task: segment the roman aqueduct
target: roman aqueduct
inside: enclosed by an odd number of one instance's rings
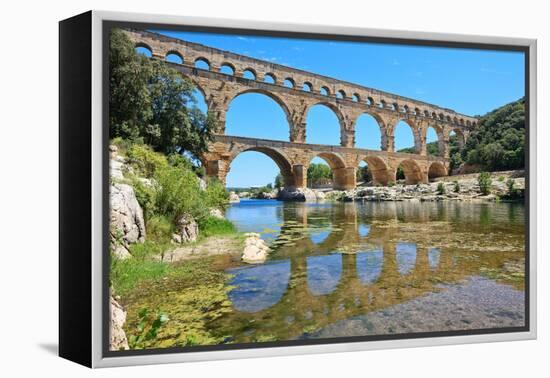
[[[214,176],[225,182],[232,160],[243,151],[255,151],[263,153],[273,159],[280,169],[286,188],[302,188],[306,186],[307,169],[312,159],[317,156],[326,160],[333,172],[335,189],[350,189],[356,187],[356,170],[362,161],[367,163],[374,182],[383,186],[395,181],[398,167],[402,167],[407,184],[425,183],[431,178],[449,175],[449,141],[451,133],[455,133],[459,146],[465,142],[471,130],[477,126],[477,118],[460,114],[455,111],[412,99],[336,79],[222,50],[141,30],[124,30],[137,47],[143,47],[149,50],[153,59],[165,60],[169,55],[178,56],[180,63],[165,62],[192,81],[203,94],[209,110],[216,118],[215,136],[207,152],[201,159],[209,176]],[[286,115],[289,126],[289,142],[225,135],[226,114],[233,99],[245,93],[260,93],[270,97],[280,105]],[[335,113],[340,123],[340,140],[338,145],[322,145],[306,143],[306,119],[309,108],[318,104],[325,105]],[[381,151],[355,148],[355,132],[356,120],[365,112],[376,119],[381,131]],[[399,121],[405,121],[413,130],[415,149],[413,154],[395,152],[394,131]],[[438,138],[439,156],[428,155],[426,149],[427,130],[430,126],[436,131]],[[196,62],[202,62],[204,68],[196,68]]]

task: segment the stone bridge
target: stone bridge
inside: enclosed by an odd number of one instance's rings
[[[252,150],[267,154],[278,164],[287,186],[300,188],[306,185],[305,176],[311,159],[316,156],[325,158],[333,170],[335,188],[348,189],[355,186],[355,171],[361,161],[367,162],[375,181],[383,185],[395,180],[397,168],[402,166],[408,184],[427,182],[430,178],[449,174],[449,135],[455,132],[459,146],[465,142],[471,130],[477,126],[478,119],[435,105],[356,84],[202,45],[140,30],[124,30],[136,46],[148,49],[154,59],[176,58],[180,63],[166,62],[173,68],[192,81],[204,96],[210,113],[214,115],[216,136],[207,153],[201,159],[209,175],[217,177],[224,182],[232,160],[241,152]],[[224,136],[226,115],[232,100],[245,93],[258,93],[266,95],[278,103],[286,115],[289,127],[289,142],[271,141],[247,138]],[[308,110],[318,104],[328,107],[335,113],[340,125],[340,140],[332,146],[307,144],[306,121]],[[381,151],[373,151],[355,148],[355,128],[357,119],[365,113],[370,115],[377,121],[381,136]],[[401,154],[395,152],[394,137],[395,128],[400,121],[407,123],[413,132],[416,154]],[[439,157],[427,156],[426,145],[426,135],[429,127],[435,129],[438,139]],[[203,68],[196,68],[199,61]]]

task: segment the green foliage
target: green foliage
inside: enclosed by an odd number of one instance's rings
[[[444,184],[443,182],[439,182],[437,186],[437,193],[440,195],[444,195],[446,193],[446,189]]]
[[[463,162],[462,156],[460,152],[454,152],[450,157],[450,169],[451,171],[456,168],[460,167],[460,166]]]
[[[403,168],[400,166],[399,165],[396,171],[396,180],[401,180],[405,179],[405,176]]]
[[[391,181],[388,182],[388,187],[391,187],[395,186],[395,182]]]
[[[202,236],[206,237],[214,235],[219,235],[235,233],[236,232],[236,228],[232,222],[226,219],[221,219],[213,216],[209,216],[204,218],[199,221],[199,229]]]
[[[489,172],[481,172],[478,176],[478,183],[480,190],[482,194],[487,195],[490,193],[491,189],[492,181],[491,176]]]
[[[152,185],[148,184],[138,177],[134,175],[128,175],[130,184],[134,189],[136,196],[138,202],[142,208],[144,212],[144,216],[146,220],[150,217],[155,213],[156,199],[156,189]]]
[[[171,219],[165,216],[159,215],[155,215],[149,218],[146,224],[147,235],[147,239],[157,242],[162,243],[169,243],[174,232],[174,225]]]
[[[168,163],[164,155],[154,152],[149,146],[141,144],[133,144],[127,149],[126,154],[129,164],[135,169],[138,174],[147,178],[152,178],[157,171],[168,166]]]
[[[275,178],[274,182],[274,186],[275,188],[279,188],[284,186],[283,179],[282,175],[279,172]]]
[[[328,165],[320,163],[321,164],[313,163],[308,167],[307,174],[307,180],[309,186],[313,186],[326,185],[331,183],[333,178],[332,171]]]
[[[460,191],[460,185],[458,181],[454,181],[453,184],[454,182],[454,188],[453,188],[455,193],[459,193]]]
[[[110,87],[109,103],[110,131],[111,138],[119,137],[136,142],[140,141],[152,146],[154,150],[169,153],[188,151],[197,156],[206,150],[214,123],[213,117],[202,113],[193,105],[195,101],[192,94],[194,88],[191,82],[163,62],[147,58],[136,53],[133,44],[121,30],[112,30],[109,49]]]
[[[201,200],[203,196],[199,188],[198,178],[192,171],[178,167],[168,166],[161,169],[156,172],[154,178],[157,184],[157,188],[155,208],[158,212],[175,220],[185,214],[190,214],[197,218],[205,215],[209,209],[203,205]]]
[[[490,171],[510,169],[520,169],[524,167],[525,145],[525,103],[523,98],[518,101],[508,104],[485,115],[480,119],[478,128],[474,129],[471,133],[461,153],[463,160],[469,164],[477,164]]]
[[[208,208],[217,208],[222,210],[226,208],[229,202],[229,194],[223,184],[218,180],[214,178],[210,178],[207,182],[206,190],[202,192],[203,196],[203,204]]]
[[[367,183],[365,182],[370,182],[372,179],[368,166],[364,165],[366,166],[360,166],[356,171],[356,181],[360,182],[361,181]]]
[[[159,330],[169,319],[167,315],[163,313],[157,312],[152,313],[149,309],[145,308],[138,312],[139,321],[135,328],[129,332],[128,339],[128,344],[131,349],[143,349],[151,342],[156,339]]]
[[[504,176],[500,176],[496,179],[500,182],[504,182],[505,178]]]

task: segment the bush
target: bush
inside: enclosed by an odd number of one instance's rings
[[[439,182],[437,186],[437,193],[440,195],[444,195],[446,193],[446,189],[444,184],[443,182]]]
[[[507,195],[510,199],[514,199],[520,197],[520,192],[519,190],[515,188],[515,182],[511,177],[507,182],[507,187],[508,191]]]
[[[491,190],[492,180],[489,172],[481,172],[478,177],[478,183],[480,190],[483,195],[487,195],[489,194]]]
[[[197,176],[192,171],[176,167],[169,166],[157,171],[155,175],[155,180],[158,185],[156,196],[156,209],[158,213],[170,217],[173,221],[185,214],[189,214],[197,218],[204,216],[208,210],[204,203],[201,203],[201,193]]]
[[[504,182],[505,178],[504,176],[499,176],[497,180],[500,182]]]
[[[155,215],[148,220],[146,224],[147,234],[147,238],[153,241],[163,243],[169,243],[174,232],[174,226],[172,221],[168,217],[159,215]]]
[[[138,202],[142,208],[144,212],[144,216],[146,220],[150,217],[155,213],[156,199],[156,189],[151,185],[147,184],[134,175],[129,175],[130,184],[134,189],[136,196]]]
[[[460,191],[460,185],[458,181],[454,181],[454,192],[459,193]]]
[[[216,179],[208,179],[206,189],[203,193],[204,201],[204,205],[208,208],[218,208],[222,210],[226,208],[229,202],[229,194],[226,189],[220,181]]]
[[[206,237],[214,235],[226,234],[235,233],[236,229],[233,223],[226,219],[221,219],[213,216],[209,216],[204,218],[199,221],[199,229],[202,236]]]
[[[132,167],[141,175],[147,178],[152,178],[155,174],[155,172],[168,166],[167,159],[162,155],[153,151],[148,145],[133,144],[127,151],[127,156]]]

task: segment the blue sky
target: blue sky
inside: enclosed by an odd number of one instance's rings
[[[464,49],[428,47],[279,38],[187,32],[156,31],[166,35],[305,70],[447,107],[468,115],[480,115],[524,96],[524,60],[523,53]],[[282,109],[272,100],[260,94],[247,94],[233,99],[227,115],[226,134],[248,136],[289,141],[288,125]],[[243,187],[264,185],[272,181],[279,168],[265,155],[255,152],[244,152],[233,161],[226,185],[233,187]],[[307,142],[338,145],[340,141],[339,128],[335,115],[326,107],[319,105],[311,108],[307,118]],[[357,124],[356,146],[364,148],[380,149],[380,135],[375,122],[369,115],[362,115]],[[406,124],[400,123],[396,129],[395,141],[397,149],[413,146],[412,134]],[[436,140],[435,132],[431,128],[428,134],[428,141]],[[205,104],[200,104],[201,109],[205,109]],[[316,157],[315,162],[323,162]]]

